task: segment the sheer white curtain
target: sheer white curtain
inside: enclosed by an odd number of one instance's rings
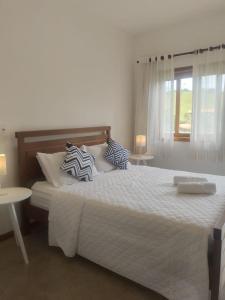
[[[155,58],[156,57],[151,58],[151,62],[145,63],[140,66],[139,75],[141,78],[142,86],[140,83],[139,88],[140,92],[136,102],[136,130],[135,128],[136,134],[147,134],[147,152],[154,154],[160,154],[167,155],[174,142],[174,103],[175,99],[174,90],[174,66],[172,56],[169,60],[165,55],[163,60],[159,57]]]
[[[213,159],[218,160],[225,159],[225,50],[221,48],[220,50],[209,51],[202,53],[195,54],[193,65],[193,98],[192,121],[191,145],[197,159],[199,158],[204,159]]]

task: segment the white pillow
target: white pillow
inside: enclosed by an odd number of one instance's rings
[[[38,152],[36,156],[43,173],[44,174],[47,181],[51,184],[56,187],[59,187],[63,185],[70,185],[78,182],[78,180],[71,176],[67,174],[62,170],[60,168],[64,160],[64,158],[66,154],[66,152],[59,152],[51,154],[43,153]],[[93,171],[93,176],[97,175],[99,173],[98,172],[94,166]]]
[[[63,172],[60,168],[60,167],[63,162],[65,156],[65,152],[59,152],[57,153],[50,154],[44,153],[37,153],[37,155],[36,156],[43,173],[47,181],[54,186],[57,187],[62,186],[60,185],[72,184],[76,182],[76,179]]]
[[[104,144],[102,144],[90,146],[83,145],[81,148],[83,150],[88,152],[94,156],[95,158],[95,165],[98,171],[101,172],[107,172],[111,171],[115,169],[115,166],[114,166],[105,159],[104,156],[106,150],[108,146],[105,142]]]

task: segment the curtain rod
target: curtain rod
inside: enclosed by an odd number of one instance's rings
[[[219,49],[225,49],[225,44],[220,44],[222,45],[212,46],[211,46],[207,48],[202,48],[195,50],[184,52],[178,53],[172,54],[174,55],[169,54],[168,57],[170,60],[172,56],[175,57],[177,57],[187,55],[202,53],[207,51],[211,51]],[[164,60],[164,56],[160,56],[160,59],[163,60]],[[137,64],[140,63],[139,59],[138,61],[137,59]],[[155,61],[157,61],[157,55],[155,58]],[[151,62],[151,58],[149,58],[148,61]]]

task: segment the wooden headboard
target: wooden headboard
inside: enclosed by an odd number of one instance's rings
[[[110,136],[111,126],[104,126],[102,127],[73,128],[69,129],[47,130],[34,131],[30,131],[16,132],[15,135],[17,139],[18,145],[19,178],[20,184],[21,186],[25,186],[29,183],[38,179],[43,178],[43,174],[39,165],[36,158],[36,152],[51,153],[65,151],[65,145],[68,140],[73,143],[79,147],[83,145],[94,145],[103,143],[107,141]]]

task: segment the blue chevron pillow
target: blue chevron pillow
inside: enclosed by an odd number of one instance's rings
[[[105,159],[120,169],[127,169],[128,159],[129,151],[123,147],[123,146],[111,139],[109,139],[108,142],[108,146],[104,155]]]
[[[66,150],[67,152],[62,165],[61,164],[61,169],[67,173],[68,174],[75,177],[80,181],[91,181],[93,180],[93,176],[94,158],[92,155],[85,151],[80,149],[74,145],[68,142],[66,146]]]

